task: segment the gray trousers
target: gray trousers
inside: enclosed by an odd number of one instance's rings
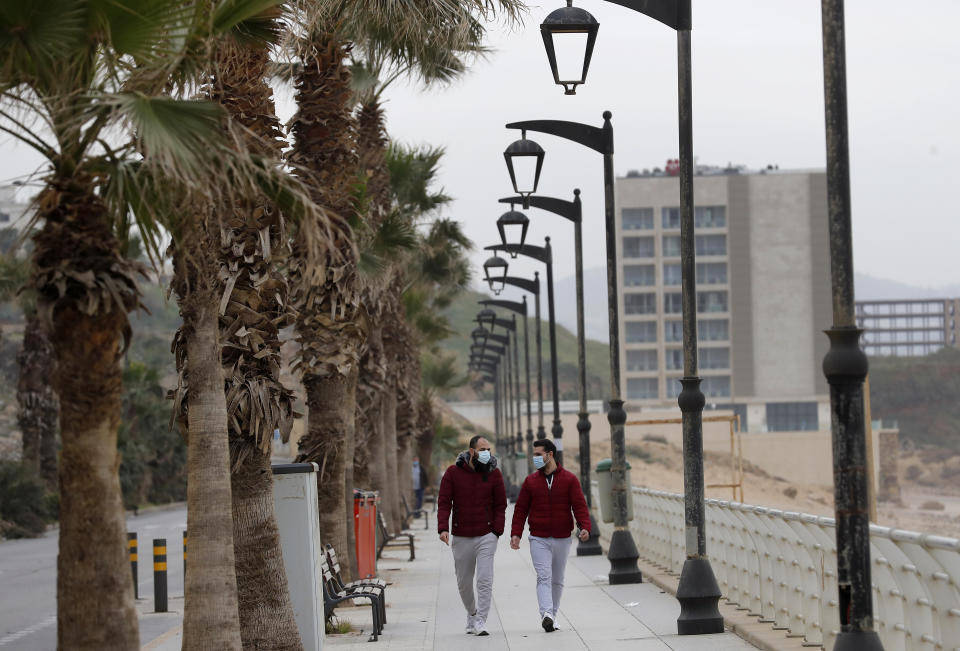
[[[555,620],[563,590],[565,570],[572,538],[558,538],[530,536],[529,542],[532,561],[537,577],[537,585],[536,589],[539,608],[541,616],[548,614]]]
[[[451,545],[454,561],[458,587],[463,604],[469,616],[475,614],[480,619],[486,621],[490,609],[494,571],[494,557],[498,540],[497,536],[491,532],[483,536],[469,537],[451,536]],[[476,577],[476,593],[474,589],[474,577]]]

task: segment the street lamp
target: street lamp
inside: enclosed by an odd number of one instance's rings
[[[483,309],[476,315],[476,321],[480,326],[480,327],[485,329],[485,337],[487,337],[494,331],[496,323],[496,313],[490,309]]]
[[[527,419],[528,437],[531,443],[533,439],[532,426],[532,404],[530,378],[530,368],[527,303],[525,294],[521,302],[502,300],[482,300],[479,304],[490,307],[500,307],[514,312],[523,316],[525,373],[525,379],[527,410]],[[522,451],[523,434],[518,428],[517,441],[517,452]],[[528,454],[528,468],[532,473],[532,458]]]
[[[528,470],[532,472],[533,443],[535,439],[539,440],[545,438],[543,402],[543,364],[541,328],[541,309],[539,272],[534,272],[534,278],[530,279],[518,277],[508,276],[504,279],[505,285],[517,287],[534,295],[535,317],[536,324],[535,331],[535,337],[537,372],[538,425],[535,438],[531,427],[527,429],[527,450]],[[556,360],[551,358],[551,364],[555,364]]]
[[[497,221],[497,225],[502,244],[507,245],[509,240],[517,240],[512,243],[523,245],[525,241],[529,223],[529,219],[524,213],[511,209],[511,210],[502,214]],[[519,230],[519,237],[508,237],[509,234]],[[514,252],[510,253],[511,258],[516,258],[518,254]],[[526,200],[521,196],[518,201],[522,203]]]
[[[856,326],[855,314],[846,82],[844,0],[822,0],[823,59],[827,156],[827,184],[833,314],[833,326],[827,332],[831,347],[823,362],[823,370],[830,386],[835,499],[838,599],[841,627],[833,649],[882,651],[882,643],[874,628],[870,548],[868,486],[864,468],[868,466],[865,435],[863,383],[868,371],[868,361],[858,342],[863,331]]]
[[[590,450],[590,435],[591,425],[587,408],[586,366],[583,282],[582,225],[582,205],[579,189],[574,189],[574,197],[572,201],[551,197],[534,195],[529,197],[528,205],[566,218],[574,224],[575,246],[576,311],[577,325],[579,391],[579,409],[577,426],[580,455],[580,480],[587,504],[591,511],[591,533],[588,541],[578,541],[577,555],[581,556],[602,554],[599,539],[599,530],[593,515],[590,482],[591,459]],[[499,202],[512,204],[518,199],[515,197],[500,198]]]
[[[540,145],[533,141],[526,138],[526,131],[522,131],[522,138],[511,143],[504,152],[504,156],[513,187],[515,192],[522,196],[528,196],[536,192],[543,163],[544,151]]]
[[[503,279],[507,275],[508,267],[508,261],[495,255],[485,261],[483,265],[485,274],[485,279],[495,295],[499,295],[504,288]]]
[[[567,5],[550,13],[541,25],[541,33],[555,83],[563,86],[567,95],[576,95],[576,86],[585,83],[599,25],[595,18],[585,10],[572,6],[572,0],[567,0]],[[558,66],[557,50],[561,51],[561,59]],[[575,56],[579,52],[583,53],[579,56]]]
[[[547,277],[548,307],[548,321],[550,340],[553,416],[552,438],[557,450],[555,455],[558,462],[562,463],[563,452],[562,441],[563,428],[560,420],[558,378],[558,360],[556,344],[556,327],[553,276],[552,250],[550,244],[550,238],[546,237],[544,247],[540,247],[526,244],[522,245],[493,245],[485,247],[486,250],[515,252],[519,254],[540,261],[546,265]]]
[[[627,418],[620,392],[619,315],[617,274],[615,206],[613,192],[614,181],[613,162],[613,130],[610,111],[605,111],[603,127],[595,127],[581,123],[555,120],[536,120],[511,123],[505,127],[547,133],[581,144],[602,154],[604,175],[604,208],[606,233],[611,395],[607,417],[610,425],[612,499],[614,507],[614,528],[607,554],[611,566],[608,577],[611,584],[640,583],[643,577],[637,566],[638,552],[627,525],[627,500],[631,497],[626,481],[626,455],[624,425]]]

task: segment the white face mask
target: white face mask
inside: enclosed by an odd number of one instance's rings
[[[478,452],[477,457],[478,461],[482,464],[489,464],[491,457],[491,452],[488,450],[483,450]]]

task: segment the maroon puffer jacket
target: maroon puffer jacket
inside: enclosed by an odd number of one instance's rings
[[[460,465],[452,465],[447,468],[442,479],[438,496],[438,533],[450,530],[453,535],[467,537],[482,536],[492,532],[498,536],[503,534],[505,523],[506,498],[502,473],[498,468],[485,473],[476,471],[470,462]],[[452,529],[448,528],[452,506]]]
[[[579,528],[590,532],[590,520],[588,508],[579,481],[575,475],[558,465],[553,477],[552,488],[548,488],[546,477],[543,471],[537,471],[529,475],[523,482],[514,510],[511,535],[520,537],[529,514],[530,535],[541,537],[568,538],[572,531],[575,517]]]

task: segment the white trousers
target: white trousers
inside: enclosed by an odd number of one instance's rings
[[[529,541],[532,561],[537,577],[537,597],[541,617],[548,614],[555,620],[559,606],[564,584],[565,569],[572,538],[558,538],[530,536]]]
[[[486,621],[491,606],[492,588],[494,572],[494,557],[498,540],[497,536],[492,532],[483,536],[469,537],[451,536],[451,544],[459,593],[468,615],[476,614],[479,619]],[[474,589],[474,577],[476,577],[476,593]]]

